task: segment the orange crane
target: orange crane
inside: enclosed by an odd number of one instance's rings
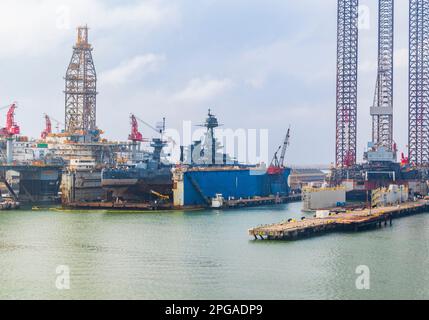
[[[52,125],[50,117],[46,114],[45,115],[45,128],[41,134],[41,138],[44,139],[46,139],[51,133],[52,135]]]

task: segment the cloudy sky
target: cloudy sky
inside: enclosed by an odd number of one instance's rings
[[[19,104],[17,119],[25,135],[39,136],[43,126],[43,113],[59,120],[64,120],[64,75],[71,56],[77,25],[86,24],[90,27],[90,41],[94,47],[94,58],[99,78],[98,89],[98,126],[106,131],[107,138],[125,140],[129,132],[129,114],[133,113],[153,124],[166,115],[169,128],[181,128],[183,119],[200,124],[210,106],[227,128],[269,129],[271,153],[280,144],[288,126],[292,125],[292,142],[288,155],[289,164],[328,164],[334,161],[335,110],[336,12],[336,0],[150,0],[146,1],[128,0],[1,0],[0,5],[0,107],[16,100]],[[359,155],[370,138],[370,125],[369,108],[372,103],[376,76],[377,40],[377,0],[361,0],[364,23],[360,31],[359,84]],[[400,149],[405,151],[407,138],[407,75],[408,1],[398,0],[396,4],[395,85],[395,138]],[[152,134],[145,129],[147,137]]]

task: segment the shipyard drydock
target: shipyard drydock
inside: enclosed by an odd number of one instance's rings
[[[110,141],[103,138],[104,133],[97,124],[97,74],[92,54],[93,48],[89,41],[89,29],[85,26],[77,29],[77,38],[65,77],[65,116],[64,124],[48,115],[43,115],[45,126],[39,139],[31,139],[21,135],[21,128],[14,119],[18,106],[15,102],[9,106],[6,118],[6,126],[0,130],[1,163],[0,178],[4,185],[5,196],[15,202],[32,204],[61,202],[63,207],[78,209],[157,210],[183,210],[201,208],[225,209],[263,205],[275,205],[303,199],[303,211],[314,211],[353,204],[369,208],[375,190],[397,186],[403,188],[411,198],[427,196],[428,192],[429,171],[423,166],[402,155],[401,161],[397,162],[398,148],[391,138],[391,131],[384,141],[375,123],[382,121],[391,121],[390,105],[380,105],[383,101],[375,99],[376,105],[370,109],[374,124],[373,140],[368,144],[363,163],[357,164],[354,144],[337,145],[336,165],[325,172],[315,169],[292,169],[285,164],[291,133],[290,126],[282,144],[275,153],[270,163],[239,163],[234,156],[226,153],[227,148],[216,138],[216,130],[222,125],[210,109],[205,121],[200,127],[204,128],[203,136],[190,145],[180,146],[180,160],[170,158],[165,149],[170,144],[175,144],[166,135],[166,117],[160,124],[151,125],[134,114],[130,114],[131,131],[126,142]],[[141,131],[140,124],[157,136],[146,140]],[[342,138],[346,132],[339,130],[337,134],[338,142],[348,140]],[[345,98],[338,94],[337,107],[341,108]],[[338,117],[338,126],[343,129],[342,118]],[[55,133],[53,123],[57,124]]]
[[[274,200],[277,196],[279,202],[289,195],[288,180],[290,170],[286,169],[279,175],[269,175],[266,168],[239,166],[187,167],[178,166],[174,171],[174,207],[181,207],[199,206],[216,207],[222,207],[229,202],[238,200],[265,199],[272,197]],[[279,178],[284,182],[279,185]]]
[[[220,145],[214,135],[214,130],[218,125],[218,119],[209,111],[205,126],[207,131],[205,141],[199,141],[187,148],[191,151],[185,157],[185,148],[182,146],[182,160],[180,164],[174,165],[167,163],[162,155],[166,142],[162,140],[164,128],[159,132],[160,137],[153,140],[151,144],[153,151],[145,158],[126,165],[103,169],[101,175],[101,186],[106,192],[106,198],[102,201],[76,199],[76,196],[66,198],[65,205],[70,208],[77,208],[139,210],[156,210],[210,208],[233,208],[251,206],[279,204],[300,199],[300,194],[291,194],[289,186],[289,177],[291,170],[283,165],[290,134],[289,130],[283,147],[280,159],[275,156],[272,164],[268,167],[260,165],[245,165],[229,160],[229,155],[217,152]],[[141,137],[136,126],[131,137]],[[63,192],[63,198],[71,192]],[[134,116],[131,121],[135,125]]]

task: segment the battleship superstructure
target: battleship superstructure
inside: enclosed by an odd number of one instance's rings
[[[102,187],[107,191],[108,199],[135,200],[150,200],[155,197],[164,196],[168,197],[172,195],[172,189],[173,185],[172,176],[172,165],[167,162],[163,157],[163,150],[167,143],[161,138],[153,139],[151,145],[154,151],[147,153],[144,159],[133,163],[121,165],[114,168],[105,168],[102,172]]]
[[[250,165],[240,164],[225,154],[218,154],[220,144],[215,137],[214,129],[220,125],[217,119],[209,110],[207,121],[203,126],[207,129],[205,143],[199,141],[191,147],[190,161],[184,162],[174,168],[174,207],[222,207],[225,203],[237,200],[253,201],[258,198],[281,197],[286,197],[289,193],[288,179],[291,171],[280,161],[276,161],[268,168],[264,165],[254,164]],[[285,154],[288,143],[289,132],[283,148]]]

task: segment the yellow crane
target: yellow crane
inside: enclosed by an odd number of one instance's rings
[[[153,190],[151,190],[151,194],[155,195],[156,196],[162,200],[170,200],[170,197],[157,192]]]

